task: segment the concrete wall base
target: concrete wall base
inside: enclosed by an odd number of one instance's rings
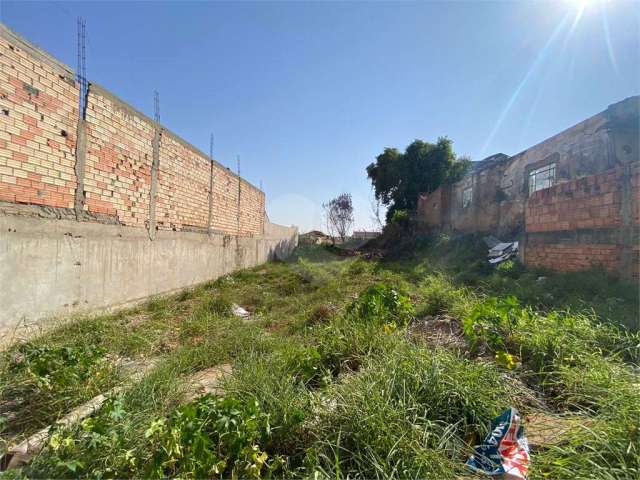
[[[15,216],[1,216],[0,222],[0,336],[20,325],[38,323],[50,318],[105,309],[212,280],[239,269],[251,267],[275,258],[286,258],[297,245],[297,229],[267,224],[263,235],[247,237],[189,232],[158,231],[155,241],[150,241],[147,230],[117,225]]]

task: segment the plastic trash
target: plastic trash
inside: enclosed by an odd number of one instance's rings
[[[238,317],[245,319],[249,318],[250,314],[247,310],[242,307],[237,305],[238,304],[233,304],[232,309],[233,314]]]
[[[502,475],[505,480],[527,479],[528,466],[530,458],[528,442],[525,436],[521,417],[516,409],[511,407],[493,420],[491,424],[491,430],[484,440],[483,444],[475,447],[474,452],[465,464],[473,470],[492,476],[498,476]]]

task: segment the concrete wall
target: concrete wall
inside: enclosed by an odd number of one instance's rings
[[[25,215],[0,215],[0,330],[13,327],[23,322],[33,322],[49,317],[112,307],[210,280],[238,269],[254,266],[276,257],[285,258],[297,244],[297,230],[266,223],[264,234],[252,237],[186,232],[160,231],[155,240],[151,241],[145,230],[140,228]]]
[[[612,105],[604,111],[512,157],[498,154],[475,164],[471,172],[458,183],[421,196],[415,216],[426,231],[444,231],[456,233],[487,232],[506,239],[520,240],[525,250],[524,260],[532,265],[564,270],[575,270],[598,264],[626,276],[637,275],[638,220],[634,213],[638,211],[640,200],[635,186],[639,182],[640,144],[640,97],[635,96]],[[556,163],[556,185],[530,195],[528,181],[530,171],[551,163]],[[463,191],[471,186],[473,193],[472,205],[463,207]],[[557,261],[564,256],[567,262]]]

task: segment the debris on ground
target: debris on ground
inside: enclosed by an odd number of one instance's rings
[[[445,315],[440,315],[436,316],[427,316],[420,320],[414,321],[408,328],[407,332],[410,338],[421,341],[432,346],[441,346],[458,350],[462,352],[468,350],[468,345],[465,339],[461,323],[458,319]]]
[[[516,409],[511,407],[493,420],[491,424],[491,430],[484,440],[483,444],[476,446],[473,454],[465,464],[474,471],[492,476],[498,476],[506,480],[526,479],[529,462],[529,448],[527,440],[524,434],[524,428],[521,417]]]
[[[361,253],[361,258],[368,260],[376,260],[384,258],[384,251],[380,249],[370,249]]]
[[[501,241],[495,237],[491,235],[489,235],[482,238],[484,242],[490,249],[501,243]]]
[[[206,394],[222,394],[223,390],[220,385],[220,380],[232,373],[232,367],[228,364],[221,364],[195,373],[188,378],[187,383],[188,387],[186,396],[186,400],[189,401]]]
[[[514,257],[518,254],[519,242],[501,242],[490,248],[488,252],[489,262],[491,264],[497,264],[507,260]]]
[[[248,319],[250,316],[250,312],[249,312],[245,309],[237,304],[233,304],[232,309],[232,314],[243,319]]]

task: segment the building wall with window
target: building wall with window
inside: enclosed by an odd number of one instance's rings
[[[523,259],[530,264],[565,270],[578,269],[595,263],[626,274],[637,272],[638,232],[638,178],[640,114],[640,97],[636,96],[611,105],[604,111],[514,156],[499,154],[475,163],[471,172],[459,182],[420,196],[416,216],[425,231],[443,231],[451,233],[489,232],[505,240],[521,241]],[[570,265],[558,261],[558,252],[567,250],[571,244],[573,259]],[[605,251],[615,253],[617,260],[602,260]],[[614,222],[603,222],[605,217],[619,219]],[[554,255],[544,254],[545,244]]]

